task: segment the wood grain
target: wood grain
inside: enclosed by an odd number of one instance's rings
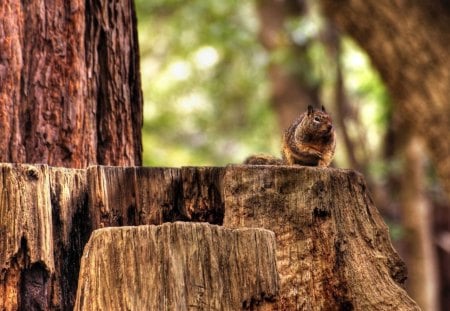
[[[278,288],[278,276],[276,270],[274,233],[263,229],[247,229],[233,230],[202,223],[179,223],[157,226],[147,226],[112,228],[101,229],[94,232],[85,249],[82,260],[75,310],[238,310],[252,306],[257,310],[267,301],[271,301],[276,295]]]
[[[51,228],[52,218],[50,199],[49,175],[47,166],[41,165],[36,166],[26,165],[2,164],[0,168],[0,263],[0,310],[17,310],[21,303],[36,304],[45,309],[48,307],[47,293],[50,287],[49,278],[51,274],[55,272],[54,259],[53,236]]]
[[[234,228],[246,227],[265,228],[275,232],[277,244],[277,259],[281,288],[278,308],[282,310],[418,310],[417,305],[409,298],[402,285],[406,278],[406,267],[392,247],[387,228],[371,200],[362,176],[350,170],[344,170],[302,167],[232,166],[227,169],[224,179],[224,193],[225,209],[224,226]]]
[[[101,228],[121,226],[156,225],[180,220],[194,222],[207,220],[231,229],[247,227],[268,229],[275,232],[277,269],[280,275],[280,293],[274,304],[264,304],[266,310],[413,310],[418,308],[402,288],[406,275],[406,267],[392,247],[387,228],[371,200],[362,176],[350,170],[278,166],[249,166],[170,168],[116,167],[93,166],[87,169],[54,168],[43,165],[0,164],[0,309],[17,310],[32,305],[45,310],[72,310],[74,305],[82,252],[93,231]],[[240,271],[242,280],[217,279],[218,284],[209,284],[208,291],[223,290],[221,283],[229,281],[239,287],[242,282],[254,291],[252,295],[235,299],[251,309],[261,300],[256,297],[264,291],[246,279],[246,271],[264,273],[257,267],[267,259],[261,245],[250,242],[229,244],[224,232],[219,243],[216,230],[208,229],[207,238],[180,235],[175,237],[186,239],[186,245],[174,245],[194,272],[199,269],[187,254],[204,251],[198,248],[207,249],[219,256],[226,249],[232,257],[223,260],[223,268],[232,261],[252,261],[256,255],[254,247],[260,252],[258,264]],[[150,250],[144,238],[136,237],[137,241],[127,244],[127,259],[135,260],[131,252],[144,248]],[[153,254],[162,262],[169,250],[156,252],[156,247]],[[211,304],[216,308],[216,298],[207,298]],[[102,260],[112,260],[106,254]],[[160,262],[165,267],[169,267],[168,263]],[[211,259],[209,253],[201,253]],[[207,293],[213,297],[216,293]]]

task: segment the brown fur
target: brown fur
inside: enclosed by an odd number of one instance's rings
[[[336,135],[332,124],[332,120],[323,107],[322,110],[314,110],[312,106],[308,106],[308,111],[302,114],[294,122],[285,132],[283,137],[282,150],[283,159],[281,159],[268,155],[254,155],[247,158],[243,163],[250,165],[293,165],[316,166],[327,167],[331,164],[334,154],[336,143]]]
[[[269,155],[260,154],[256,155],[253,155],[248,157],[244,162],[244,164],[251,165],[282,165],[284,164],[283,160]]]
[[[329,166],[333,158],[336,144],[336,137],[331,118],[322,106],[322,110],[315,110],[309,105],[308,111],[304,113],[298,118],[294,122],[286,131],[283,138],[283,143],[282,150],[284,162],[289,165],[295,164],[309,166],[320,166],[325,167]]]

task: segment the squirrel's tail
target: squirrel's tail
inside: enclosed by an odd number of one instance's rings
[[[250,165],[284,165],[284,164],[283,160],[270,155],[260,154],[256,154],[258,155],[252,155],[246,158],[243,164]]]

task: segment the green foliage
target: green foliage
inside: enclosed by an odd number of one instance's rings
[[[361,140],[366,143],[364,147],[367,154],[366,163],[370,174],[370,178],[378,180],[383,179],[388,173],[388,164],[385,160],[383,152],[384,148],[386,129],[390,121],[391,111],[391,103],[389,95],[379,75],[372,67],[368,57],[353,41],[345,37],[342,41],[343,56],[342,57],[343,69],[345,76],[345,88],[348,96],[364,128],[363,133],[360,130]],[[348,126],[352,128],[354,125],[350,119]]]
[[[392,222],[388,222],[387,224],[389,228],[390,235],[393,241],[399,241],[405,238],[406,233],[404,228],[402,226],[397,223]]]
[[[279,139],[274,116],[269,107],[267,82],[265,76],[266,54],[257,41],[257,19],[251,2],[225,1],[160,1],[135,1],[137,6],[144,96],[144,164],[177,166],[184,165],[221,165],[232,162],[241,162],[245,156],[253,152],[276,152]]]

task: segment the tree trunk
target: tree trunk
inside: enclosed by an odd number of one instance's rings
[[[44,166],[0,164],[0,180],[4,186],[0,188],[0,266],[0,310],[72,310],[74,302],[82,251],[94,229],[111,226],[131,226],[176,221],[210,221],[230,227],[260,227],[275,231],[277,246],[277,266],[280,277],[281,292],[272,308],[277,310],[314,309],[412,310],[418,308],[400,286],[406,278],[405,266],[392,248],[386,228],[370,199],[361,176],[351,171],[318,168],[253,166],[231,166],[224,168],[193,168],[91,167],[86,169],[55,168]]]
[[[403,180],[400,187],[399,192],[401,199],[402,216],[404,229],[406,233],[404,238],[405,242],[406,263],[407,263],[411,277],[407,285],[408,291],[423,310],[432,311],[440,310],[439,305],[437,266],[436,251],[432,243],[433,239],[431,227],[432,223],[430,205],[425,195],[424,186],[425,177],[424,158],[423,149],[420,140],[416,137],[408,137],[405,148],[405,166]]]
[[[323,7],[327,15],[339,26],[348,33],[367,51],[376,67],[385,81],[401,117],[408,122],[415,131],[424,139],[447,194],[450,199],[450,140],[446,138],[450,132],[450,106],[448,102],[448,95],[450,91],[450,59],[448,55],[448,47],[450,43],[450,6],[444,1],[415,1],[413,5],[407,0],[395,1],[376,1],[346,0],[342,1],[322,0]]]
[[[362,176],[352,171],[311,168],[291,168],[285,167],[275,168],[236,167],[227,171],[225,178],[224,197],[226,204],[224,226],[231,227],[261,227],[274,231],[277,239],[277,259],[281,282],[279,309],[284,310],[419,310],[400,285],[406,280],[406,268],[391,245],[387,228],[371,200]]]
[[[125,165],[141,165],[141,152],[142,100],[135,12],[132,0],[123,0],[111,2],[101,0],[71,1],[58,0],[54,1],[36,0],[25,1],[3,0],[0,5],[0,122],[0,162],[33,163],[45,163],[50,165],[82,168],[92,164]]]
[[[238,310],[242,309],[265,310],[278,292],[278,279],[275,256],[275,240],[273,232],[261,229],[246,229],[232,230],[217,226],[198,223],[173,223],[160,226],[144,226],[100,229],[94,232],[85,249],[82,259],[75,310]]]

